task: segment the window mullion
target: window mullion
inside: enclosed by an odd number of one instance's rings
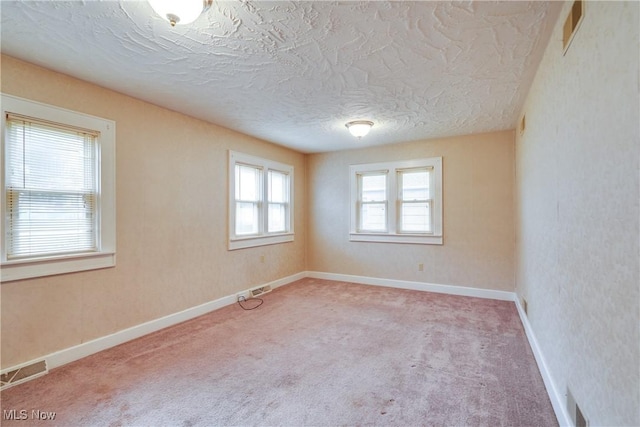
[[[356,174],[356,182],[357,188],[356,193],[356,200],[355,205],[356,211],[355,226],[357,231],[360,232],[362,231],[362,225],[363,203],[362,199],[363,187],[363,174]]]
[[[268,185],[269,177],[268,179],[269,168],[261,168],[259,187],[262,191],[261,192],[261,199],[259,202],[259,216],[260,214],[259,222],[260,226],[259,230],[259,234],[262,235],[268,234],[268,210],[269,206],[268,191]]]
[[[267,179],[268,174],[268,170],[260,164],[258,182],[258,202],[257,200],[258,208],[258,235],[263,236],[267,229],[266,225],[267,217],[268,201],[266,197],[266,188],[267,186],[265,182]]]
[[[387,189],[388,191],[387,197],[388,205],[392,209],[388,209],[388,234],[396,234],[398,229],[398,223],[397,225],[398,217],[397,213],[398,207],[398,182],[400,181],[398,178],[398,172],[393,168],[388,175]]]

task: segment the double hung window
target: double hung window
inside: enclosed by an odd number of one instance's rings
[[[357,175],[358,179],[358,231],[363,232],[386,232],[388,227],[387,221],[388,203],[387,185],[388,171],[376,171],[372,172],[365,172]]]
[[[17,98],[3,95],[2,140],[2,189],[3,195],[2,212],[3,224],[1,257],[4,281],[113,266],[115,262],[114,146],[114,122]]]
[[[293,241],[293,167],[277,162],[236,152],[230,151],[229,156],[229,177],[230,185],[229,216],[230,220],[229,235],[229,250]]]
[[[350,166],[351,184],[351,216],[350,241],[365,241],[428,244],[442,244],[442,157],[426,159]]]
[[[403,169],[397,170],[398,188],[398,233],[412,233],[425,234],[433,232],[432,210],[433,200],[431,193],[430,176],[433,172],[433,167],[416,167],[418,168]]]

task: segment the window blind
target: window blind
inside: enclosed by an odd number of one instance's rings
[[[99,199],[97,146],[99,133],[92,131],[39,120],[19,115],[7,114],[6,129],[6,226],[7,259],[38,257],[96,251],[99,245],[99,220],[98,209]]]

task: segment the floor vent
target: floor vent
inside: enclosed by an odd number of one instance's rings
[[[10,387],[39,377],[48,373],[47,365],[45,360],[41,360],[27,365],[16,368],[9,368],[9,370],[5,371],[0,374],[1,389],[3,390]]]
[[[251,289],[250,290],[250,297],[257,297],[266,293],[271,292],[272,288],[268,285],[259,287]]]

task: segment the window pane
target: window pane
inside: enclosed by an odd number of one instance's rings
[[[366,231],[386,231],[386,203],[377,203],[375,204],[362,204],[361,207],[360,229]]]
[[[235,175],[236,183],[235,194],[236,200],[249,201],[256,202],[260,200],[260,177],[261,169],[244,165],[236,165],[235,170]]]
[[[376,175],[360,175],[361,183],[361,201],[366,202],[386,201],[386,174],[380,174]]]
[[[401,221],[400,228],[402,233],[403,232],[426,233],[431,232],[431,222],[430,207],[428,202],[422,203],[402,203],[401,208]]]
[[[8,187],[64,191],[81,191],[92,190],[96,187],[95,170],[95,136],[72,130],[66,130],[56,127],[21,121],[8,121],[7,125],[9,134],[8,177]]]
[[[268,232],[286,232],[286,204],[280,204],[270,203],[268,209]]]
[[[98,202],[97,179],[99,172],[96,153],[98,149],[96,135],[61,125],[52,125],[13,116],[7,118],[7,183],[6,238],[8,259],[93,251],[98,250],[98,223],[97,206]]]
[[[269,171],[268,176],[268,201],[276,203],[284,203],[288,201],[288,188],[287,190],[288,177],[286,174],[276,171]]]
[[[236,213],[235,217],[236,225],[236,235],[246,235],[257,234],[259,231],[258,203],[244,202],[236,202]]]
[[[400,172],[401,185],[400,200],[424,200],[429,199],[429,172],[426,170],[422,170],[418,171],[406,171]]]
[[[8,198],[9,202],[8,258],[91,251],[97,250],[95,235],[95,199],[92,194],[38,192],[32,191],[11,191]]]

